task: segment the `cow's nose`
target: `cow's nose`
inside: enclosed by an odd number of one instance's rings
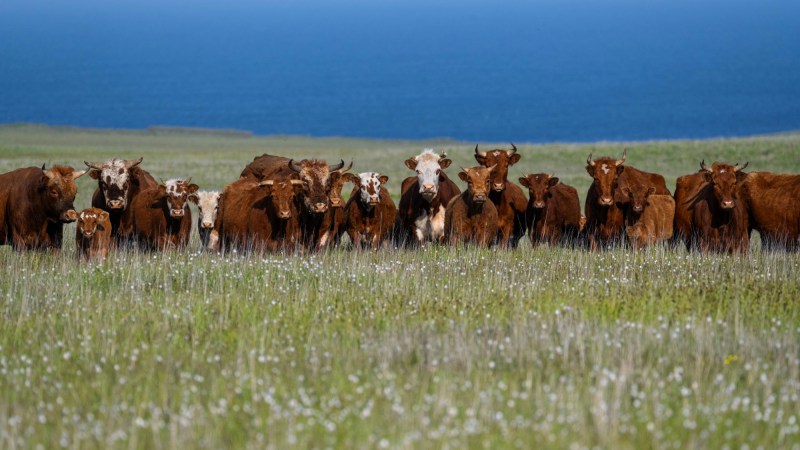
[[[538,202],[534,202],[534,208],[544,208],[545,204],[545,203],[541,201],[536,201]]]
[[[315,211],[321,213],[326,211],[327,210],[327,206],[325,203],[319,202],[314,205],[314,207]]]
[[[183,209],[173,209],[170,211],[170,215],[173,217],[182,217],[184,216],[184,212]]]
[[[434,188],[433,184],[423,184],[422,186],[422,190],[426,192],[433,192]]]
[[[481,203],[485,202],[485,196],[479,194],[474,197],[474,201],[477,203]]]
[[[638,212],[642,212],[643,211],[643,207],[638,205],[636,205],[633,207],[634,211]]]
[[[600,200],[600,204],[603,205],[607,206],[612,204],[613,202],[612,198],[610,197],[601,197]]]
[[[209,229],[213,227],[213,223],[209,221],[204,221],[202,224],[203,228]]]
[[[500,183],[495,183],[494,186],[494,190],[497,191],[502,191],[504,188],[504,184]]]
[[[108,200],[107,202],[107,206],[111,209],[120,209],[124,207],[122,200]]]
[[[730,200],[726,200],[721,203],[722,208],[729,209],[733,208],[734,206],[734,201]]]
[[[291,212],[289,211],[279,211],[278,216],[282,219],[287,219],[291,217]]]

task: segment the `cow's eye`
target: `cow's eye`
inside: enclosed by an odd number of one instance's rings
[[[51,196],[56,197],[59,195],[58,190],[55,189],[51,189],[50,194]]]

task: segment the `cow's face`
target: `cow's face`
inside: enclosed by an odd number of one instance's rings
[[[67,166],[54,166],[49,170],[43,171],[40,187],[40,192],[42,192],[45,198],[45,207],[48,212],[48,216],[55,218],[59,221],[65,223],[74,222],[78,217],[73,204],[77,191],[75,180],[84,174],[86,170],[76,171],[71,167]]]
[[[375,172],[365,172],[358,175],[360,180],[359,191],[360,201],[369,209],[380,203],[381,185],[386,183],[388,181],[388,177]]]
[[[303,160],[297,163],[290,159],[288,164],[291,169],[297,172],[299,179],[303,184],[303,202],[306,209],[313,214],[322,214],[326,212],[330,205],[330,194],[334,185],[344,171],[350,168],[344,168],[344,160],[333,166],[329,166],[326,161],[314,160]]]
[[[512,150],[505,150],[497,149],[486,152],[480,152],[477,144],[475,148],[475,158],[478,163],[485,167],[495,166],[491,187],[494,192],[502,192],[505,188],[507,180],[508,172],[509,167],[517,163],[521,159],[515,146],[512,144]]]
[[[645,207],[649,205],[648,200],[649,196],[655,193],[656,189],[654,186],[649,186],[639,184],[621,187],[620,190],[629,203],[631,210],[636,213],[640,213],[644,211]]]
[[[91,169],[88,175],[99,181],[99,186],[106,200],[106,207],[110,210],[124,210],[127,206],[128,191],[131,183],[130,170],[142,162],[142,158],[136,160],[124,160],[114,159],[101,163],[95,163],[83,162]]]
[[[205,229],[211,229],[214,227],[219,207],[220,193],[216,191],[199,191],[188,196],[188,200],[198,206],[199,212],[199,227]]]
[[[736,204],[736,188],[739,181],[743,180],[746,174],[740,171],[748,165],[748,163],[741,167],[738,164],[734,165],[714,162],[710,168],[707,168],[703,162],[701,162],[701,172],[704,174],[705,180],[713,186],[713,192],[716,199],[722,209],[733,209]]]
[[[293,207],[296,196],[300,194],[303,190],[304,183],[299,180],[280,181],[266,180],[259,183],[260,186],[264,186],[267,190],[267,195],[271,200],[273,208],[278,218],[282,220],[286,220],[291,218],[293,214]]]
[[[183,218],[186,205],[189,195],[197,191],[199,187],[195,184],[190,184],[191,178],[186,180],[178,179],[172,179],[159,186],[159,190],[166,198],[166,203],[170,216],[174,218]]]
[[[619,176],[624,170],[624,162],[626,158],[626,150],[624,150],[621,160],[615,160],[611,158],[600,158],[593,161],[591,152],[587,160],[587,164],[586,169],[588,174],[593,177],[594,181],[593,185],[598,199],[599,206],[611,206],[614,202],[614,192],[617,187],[617,180]]]
[[[439,184],[443,177],[442,170],[448,168],[452,161],[449,159],[445,158],[446,154],[438,155],[431,149],[425,149],[421,154],[409,159],[405,161],[405,165],[410,169],[416,171],[419,190],[419,192],[425,201],[429,202],[438,194]]]
[[[476,167],[462,170],[459,174],[459,178],[467,184],[467,189],[472,202],[478,204],[482,204],[487,200],[493,175],[492,173],[494,166],[490,167]]]
[[[558,184],[559,178],[553,176],[552,174],[541,173],[539,174],[531,174],[524,177],[520,177],[519,181],[522,186],[527,187],[529,191],[529,195],[532,205],[536,209],[541,209],[545,207],[547,200],[551,195],[550,188]]]
[[[91,239],[98,230],[103,231],[110,227],[109,216],[109,212],[96,208],[88,208],[79,213],[77,224],[77,233],[79,233],[87,239]]]

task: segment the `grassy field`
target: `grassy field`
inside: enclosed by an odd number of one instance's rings
[[[61,254],[17,254],[0,247],[0,448],[553,448],[670,449],[701,448],[800,449],[800,255],[753,251],[743,256],[700,255],[658,247],[637,253],[619,248],[597,253],[523,245],[514,251],[432,247],[417,251],[352,252],[342,249],[308,256],[218,256],[200,252],[153,254],[117,252],[105,264],[79,265],[74,258],[74,226],[69,226],[67,246]],[[65,163],[79,168],[84,160],[145,157],[142,166],[159,178],[192,176],[202,189],[222,189],[255,156],[269,151],[287,156],[355,159],[354,171],[378,171],[389,175],[392,194],[409,171],[401,162],[428,146],[447,151],[456,165],[474,166],[474,142],[408,142],[290,137],[251,137],[212,132],[114,131],[0,126],[0,172],[30,165]],[[628,164],[664,174],[671,189],[677,176],[696,171],[700,160],[750,161],[749,171],[800,172],[800,134],[732,140],[540,145],[517,144],[524,158],[510,173],[553,172],[584,195],[590,181],[583,168],[587,154],[618,155],[628,145]],[[77,208],[87,207],[96,181],[80,178]]]

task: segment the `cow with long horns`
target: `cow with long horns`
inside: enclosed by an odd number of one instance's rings
[[[150,174],[139,166],[143,159],[132,160],[114,159],[103,162],[83,162],[89,169],[89,176],[98,181],[98,187],[94,192],[91,205],[96,208],[102,209],[108,212],[112,230],[112,244],[116,245],[127,242],[132,236],[133,231],[132,214],[130,207],[133,201],[142,191],[157,187],[158,183]]]
[[[512,150],[496,149],[488,151],[480,151],[477,143],[475,149],[475,160],[484,167],[495,167],[492,172],[491,189],[489,193],[489,198],[496,207],[498,216],[498,233],[495,240],[502,247],[516,247],[520,238],[525,234],[526,224],[525,216],[528,202],[522,189],[507,179],[509,167],[519,162],[520,156],[515,145],[511,143]]]

